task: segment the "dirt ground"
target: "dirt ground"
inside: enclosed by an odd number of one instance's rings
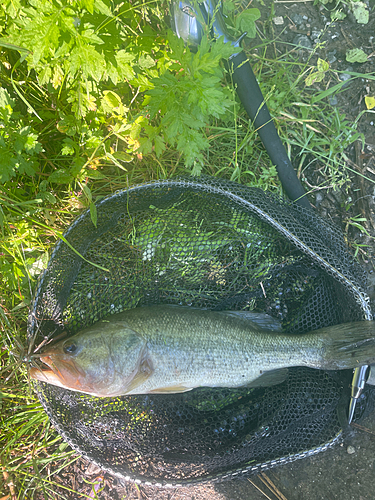
[[[271,469],[264,474],[215,484],[209,483],[190,487],[163,489],[122,482],[81,459],[77,461],[72,470],[64,472],[59,480],[94,498],[93,487],[100,499],[111,500],[123,499],[194,500],[241,500],[245,499],[296,500],[306,499],[345,500],[357,499],[362,500],[375,498],[375,414],[371,414],[360,426],[353,427],[353,433],[344,442],[318,455]],[[329,15],[311,2],[276,2],[274,17],[283,17],[283,24],[269,23],[262,26],[268,36],[277,37],[279,48],[284,43],[290,49],[289,43],[301,43],[310,47],[300,47],[300,57],[306,59],[317,40],[324,43],[314,56],[329,60],[332,69],[342,71],[354,71],[369,73],[374,70],[375,56],[369,58],[367,63],[348,64],[345,59],[346,50],[360,47],[369,55],[375,52],[375,13],[370,14],[370,22],[366,25],[360,25],[351,17],[326,29]],[[363,114],[359,122],[359,131],[365,133],[366,143],[364,150],[356,144],[348,152],[353,168],[375,182],[375,114]],[[354,121],[364,106],[364,95],[375,95],[375,81],[369,81],[359,78],[349,83],[345,92],[339,95],[331,104],[347,114],[347,120]],[[353,184],[349,192],[360,211],[367,220],[367,229],[371,235],[375,235],[374,202],[375,196],[374,183],[353,174]],[[329,193],[325,191],[316,193],[316,207],[322,215],[329,214],[342,224],[342,193]],[[370,282],[370,294],[375,297],[375,280],[372,276],[375,247],[371,239],[363,239],[373,247],[363,264],[368,267]],[[319,184],[319,172],[310,168],[305,173],[310,185]],[[262,10],[262,19],[269,17],[269,9],[266,5]],[[101,482],[96,486],[89,485],[86,481]]]
[[[273,19],[282,18],[283,24],[264,25],[265,35],[277,39],[277,48],[280,52],[292,49],[290,44],[301,44],[298,52],[300,61],[308,61],[315,65],[319,57],[329,62],[331,70],[338,71],[339,79],[347,82],[342,92],[328,99],[329,104],[345,115],[349,123],[354,123],[359,115],[366,109],[365,96],[375,96],[375,81],[362,78],[351,78],[347,71],[374,75],[375,47],[375,12],[371,11],[369,23],[360,26],[349,12],[343,21],[331,23],[329,10],[313,5],[317,2],[275,2],[275,13]],[[375,142],[375,114],[373,110],[362,115],[358,122],[357,131],[365,135],[365,147],[358,141],[351,145],[346,152],[348,159],[347,166],[353,170],[352,181],[346,194],[344,190],[335,192],[316,189],[323,181],[322,171],[325,165],[314,165],[302,171],[308,186],[315,190],[315,206],[320,214],[324,217],[328,215],[340,226],[345,227],[343,221],[346,216],[360,213],[367,219],[366,228],[373,237],[375,226],[374,216]],[[369,57],[366,63],[347,63],[346,58],[346,51],[360,47]],[[311,87],[319,91],[323,91],[335,85],[337,81],[324,79],[322,83],[316,83]],[[353,210],[346,214],[342,205],[350,198],[353,203]],[[263,8],[261,20],[269,13],[267,8]],[[334,2],[326,6],[332,9],[336,5]],[[368,239],[365,243],[373,244]],[[306,166],[311,158],[307,158]],[[357,235],[348,233],[353,237]]]

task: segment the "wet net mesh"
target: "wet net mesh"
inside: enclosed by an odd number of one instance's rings
[[[97,224],[95,228],[88,211],[83,213],[64,234],[69,245],[62,241],[56,245],[47,268],[38,285],[29,320],[29,342],[37,346],[47,337],[57,338],[64,330],[72,334],[106,316],[138,306],[152,304],[173,304],[220,310],[252,310],[267,313],[280,321],[285,332],[300,334],[334,324],[372,318],[364,286],[364,274],[350,254],[339,231],[316,214],[252,188],[227,181],[203,177],[165,180],[133,187],[106,198],[97,204]],[[35,384],[38,395],[54,426],[78,453],[119,476],[136,480],[176,484],[245,474],[324,450],[337,440],[342,430],[349,401],[350,371],[332,372],[293,367],[281,385],[265,388],[215,389],[201,388],[182,394],[128,396],[102,399],[59,388],[40,382]],[[356,410],[355,418],[360,418],[366,407],[366,392]]]

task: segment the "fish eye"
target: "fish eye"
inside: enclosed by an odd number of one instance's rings
[[[73,342],[67,342],[63,347],[63,352],[66,354],[73,354],[77,349],[77,345]]]

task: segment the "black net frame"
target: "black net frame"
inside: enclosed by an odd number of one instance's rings
[[[265,312],[279,320],[286,332],[299,334],[330,325],[372,318],[363,271],[351,255],[339,230],[313,212],[258,190],[221,179],[201,177],[163,180],[131,187],[101,200],[97,205],[97,226],[93,224],[89,210],[80,215],[67,230],[63,240],[56,245],[47,268],[39,282],[29,317],[28,341],[35,346],[66,331],[73,334],[105,317],[140,305],[171,304],[221,310],[247,309]],[[176,485],[211,479],[223,479],[251,473],[324,450],[339,439],[344,424],[342,416],[349,401],[350,372],[329,372],[293,367],[284,383],[268,388],[213,389],[201,388],[184,394],[131,396],[100,399],[38,382],[35,386],[40,400],[56,429],[80,454],[120,477],[145,482]],[[354,416],[359,419],[366,407],[366,393]]]

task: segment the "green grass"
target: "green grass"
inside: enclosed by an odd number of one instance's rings
[[[213,77],[226,100],[225,112],[215,114],[201,111],[200,124],[189,125],[189,115],[183,123],[178,115],[167,118],[167,126],[180,126],[184,134],[191,134],[196,143],[196,159],[187,155],[186,148],[178,146],[174,136],[165,132],[162,118],[151,118],[145,103],[145,93],[152,87],[151,80],[161,76],[160,66],[174,75],[199,63],[200,59],[185,60],[182,47],[167,41],[165,19],[160,6],[152,2],[148,4],[140,3],[126,14],[132,20],[127,25],[118,12],[116,19],[101,12],[84,14],[90,22],[101,22],[98,33],[107,32],[132,43],[127,75],[109,80],[90,66],[81,73],[72,66],[66,71],[66,54],[61,60],[46,53],[37,60],[35,52],[29,66],[22,59],[27,52],[15,50],[16,42],[26,44],[27,40],[17,33],[8,44],[0,40],[1,84],[3,91],[1,99],[4,144],[0,144],[0,232],[0,295],[2,344],[1,351],[1,423],[0,444],[3,481],[0,485],[0,497],[33,498],[38,490],[46,498],[55,498],[58,484],[59,499],[70,493],[55,479],[76,457],[51,427],[28,382],[27,371],[26,325],[28,311],[37,279],[47,262],[52,248],[75,217],[84,209],[89,209],[95,221],[95,201],[129,185],[179,174],[204,173],[229,179],[282,194],[276,172],[238,103],[230,83],[230,76],[216,71],[221,52],[214,58],[204,55],[212,66],[212,74],[198,71],[196,79]],[[351,123],[327,103],[327,93],[305,85],[305,79],[316,70],[311,60],[302,64],[293,46],[284,54],[279,53],[277,41],[267,39],[260,34],[254,66],[279,132],[303,179],[305,169],[312,162],[320,165],[325,187],[344,188],[352,173],[345,159],[345,147],[355,140],[361,140],[356,131],[356,124]],[[362,227],[363,221],[357,214],[348,214],[347,225]],[[3,20],[2,36],[16,29],[9,18]],[[89,50],[99,50],[94,35],[86,43]],[[178,83],[185,90],[196,80],[182,79]],[[336,91],[345,91],[335,73],[328,75],[337,81]],[[94,55],[99,64],[99,57],[110,58],[108,51]],[[152,61],[146,60],[147,49],[154,56]],[[9,12],[18,5],[6,2]],[[136,37],[137,26],[141,26],[143,35]],[[354,77],[375,78],[357,73]],[[170,105],[181,106],[182,101]]]

